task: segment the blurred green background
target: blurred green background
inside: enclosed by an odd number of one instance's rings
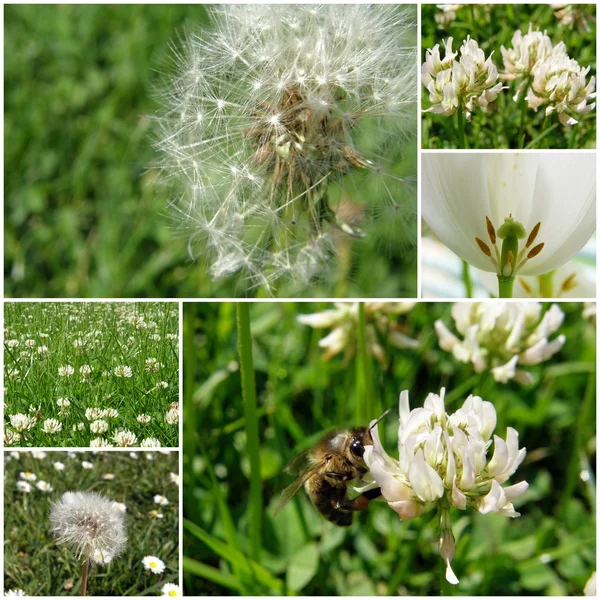
[[[421,62],[425,61],[426,50],[438,44],[444,58],[444,40],[453,36],[453,51],[458,52],[467,35],[478,42],[487,59],[493,51],[492,60],[501,74],[504,70],[500,47],[512,48],[512,37],[517,28],[525,35],[531,23],[534,30],[546,31],[554,46],[562,41],[567,45],[567,54],[583,67],[591,67],[585,81],[596,75],[596,4],[557,5],[543,4],[468,4],[456,5],[454,21],[436,4],[423,4],[421,10]],[[514,102],[515,84],[510,82],[509,88],[502,91],[496,101],[489,106],[487,113],[475,108],[471,122],[465,123],[465,137],[469,148],[489,149],[526,147],[535,141],[534,148],[596,148],[596,111],[592,111],[575,126],[567,127],[560,124],[555,113],[544,122],[544,107],[535,110],[527,108],[526,112],[524,145],[520,146],[519,134],[521,105]],[[458,148],[457,118],[427,113],[422,115],[422,147],[431,149]],[[562,24],[555,13],[563,7],[573,8],[573,25]],[[431,106],[427,90],[421,86],[423,110]],[[544,138],[538,137],[544,132]]]
[[[580,595],[595,566],[595,326],[582,318],[582,304],[561,304],[566,316],[560,331],[568,338],[562,350],[546,363],[530,368],[536,383],[524,388],[513,382],[503,385],[457,361],[439,348],[433,324],[438,317],[453,329],[449,303],[419,303],[406,315],[394,318],[400,332],[419,341],[419,348],[398,350],[384,343],[387,366],[368,360],[372,374],[371,391],[363,380],[362,360],[341,354],[325,362],[317,342],[332,330],[316,330],[297,322],[298,313],[313,313],[332,306],[324,303],[253,303],[249,304],[257,410],[246,410],[242,397],[235,304],[202,303],[184,305],[184,583],[188,595],[238,595],[296,594],[307,595]],[[529,491],[515,502],[520,519],[454,510],[451,517],[457,544],[452,566],[461,583],[456,587],[445,584],[443,563],[438,554],[438,522],[434,512],[404,523],[383,503],[372,504],[367,512],[356,515],[351,528],[334,527],[315,511],[303,490],[273,519],[283,489],[294,480],[282,470],[294,455],[311,447],[325,431],[352,425],[363,425],[390,406],[394,412],[379,425],[383,444],[391,456],[396,456],[398,394],[408,388],[411,408],[422,406],[428,392],[437,393],[446,386],[446,412],[455,412],[471,392],[493,402],[498,414],[497,434],[504,438],[507,425],[518,430],[520,446],[528,449],[526,460],[508,482],[529,481]]]
[[[172,70],[170,42],[176,43],[185,33],[208,25],[205,7],[198,5],[51,5],[47,6],[17,5],[5,7],[5,144],[5,296],[12,297],[227,297],[257,294],[235,278],[214,283],[209,278],[202,258],[192,263],[187,252],[187,239],[168,208],[169,192],[157,184],[155,172],[149,170],[157,160],[152,147],[152,115],[158,107],[156,96],[166,74]],[[279,296],[416,297],[416,240],[399,240],[388,220],[377,235],[338,248],[342,258],[335,277],[304,290],[282,284]],[[416,140],[411,140],[405,152],[409,165],[416,165]]]

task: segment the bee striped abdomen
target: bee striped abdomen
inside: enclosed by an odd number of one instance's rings
[[[311,480],[306,484],[307,491],[313,503],[317,509],[326,519],[339,526],[350,526],[354,515],[349,507],[346,495],[347,491],[346,484],[342,482],[338,482],[332,483],[328,478],[324,477],[320,480],[319,485],[311,485]]]

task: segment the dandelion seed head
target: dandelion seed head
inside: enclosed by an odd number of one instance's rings
[[[290,277],[304,284],[323,273],[337,253],[334,245],[326,252],[320,249],[323,240],[340,229],[326,189],[333,184],[344,186],[354,172],[393,162],[374,155],[367,141],[375,134],[381,144],[404,141],[407,109],[416,101],[413,69],[414,49],[403,41],[413,25],[407,8],[378,5],[318,6],[229,5],[211,8],[213,28],[189,37],[174,58],[175,72],[163,92],[164,111],[157,118],[156,148],[163,154],[162,173],[182,192],[172,205],[183,228],[189,233],[189,249],[192,256],[202,255],[214,280],[240,273],[252,285],[275,286],[280,277]]]
[[[114,509],[110,500],[103,495],[93,492],[65,492],[57,502],[52,505],[50,516],[51,529],[58,544],[65,544],[71,547],[78,558],[83,558],[97,562],[98,553],[105,557],[110,556],[111,560],[123,551],[127,540],[123,515]]]

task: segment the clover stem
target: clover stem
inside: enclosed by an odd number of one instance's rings
[[[527,107],[526,95],[523,93],[520,98],[521,106],[520,122],[518,138],[517,139],[520,149],[524,148],[525,136],[525,122]],[[525,90],[529,88],[530,81],[528,81],[526,86],[522,89]]]
[[[459,142],[459,148],[463,149],[467,148],[465,139],[464,128],[464,117],[463,113],[462,102],[459,102],[459,105],[457,111],[458,130]]]
[[[499,289],[499,298],[513,298],[513,291],[514,277],[510,276],[504,276],[498,275]]]
[[[538,276],[540,295],[543,298],[552,298],[554,294],[553,293],[553,281],[554,271],[550,271],[546,273]]]
[[[89,566],[89,562],[87,559],[83,564],[82,569],[81,588],[80,592],[82,596],[86,596],[87,588],[88,572]]]
[[[462,278],[465,288],[467,298],[473,298],[473,289],[472,280],[470,275],[469,264],[463,260],[462,271]]]

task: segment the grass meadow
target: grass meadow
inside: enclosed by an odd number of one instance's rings
[[[166,75],[173,71],[173,50],[188,33],[210,26],[204,5],[81,5],[9,6],[4,9],[5,70],[5,190],[4,216],[5,296],[15,298],[128,298],[239,297],[267,294],[263,289],[250,289],[250,283],[237,276],[213,282],[209,274],[210,261],[202,256],[192,262],[188,250],[191,235],[169,205],[179,192],[158,183],[156,169],[159,158],[152,146],[155,132],[152,120]],[[406,180],[406,194],[400,199],[403,227],[385,208],[375,224],[365,223],[366,237],[356,240],[340,235],[336,239],[336,252],[340,257],[333,276],[321,279],[308,288],[299,289],[297,284],[283,282],[276,294],[282,297],[416,297],[416,136],[412,135],[401,148],[398,174]],[[385,184],[367,187],[361,178],[353,187],[364,196],[360,202],[380,206],[372,194],[385,195]],[[407,123],[407,129],[416,132],[416,108]],[[354,208],[361,213],[363,204]]]
[[[179,492],[178,481],[173,480],[178,473],[178,453],[105,451],[79,453],[55,451],[6,451],[4,457],[5,488],[4,493],[4,590],[22,590],[26,596],[78,596],[81,584],[81,564],[68,547],[56,545],[50,530],[49,513],[51,505],[66,491],[94,491],[126,506],[125,525],[128,540],[125,551],[108,564],[90,566],[87,595],[102,596],[160,595],[161,588],[167,583],[178,584],[178,546]],[[143,568],[142,559],[146,556],[156,556],[166,564],[162,574],[155,574]],[[17,483],[27,481],[31,491],[19,491]],[[169,503],[160,505],[155,502],[156,495],[166,498]],[[44,482],[45,492],[37,486]]]
[[[13,446],[48,447],[125,446],[178,446],[179,414],[179,330],[178,307],[177,303],[6,303],[4,310],[4,402],[5,444]]]
[[[501,384],[487,371],[476,373],[472,363],[462,363],[440,348],[433,323],[439,318],[454,332],[450,303],[418,303],[387,314],[375,328],[368,311],[386,310],[372,305],[358,312],[358,320],[346,320],[343,335],[329,327],[317,330],[299,322],[297,317],[334,308],[327,303],[202,304],[186,304],[184,312],[184,591],[190,595],[392,595],[466,595],[475,596],[580,595],[596,564],[595,423],[596,374],[595,323],[591,318],[592,306],[560,304],[565,319],[555,334],[567,338],[560,350],[542,364],[525,367],[532,379],[524,386],[513,380]],[[392,457],[396,455],[398,395],[409,389],[411,409],[422,406],[426,395],[445,386],[446,412],[455,412],[471,392],[493,403],[497,414],[496,433],[503,438],[509,425],[519,432],[519,447],[527,447],[527,456],[507,485],[527,480],[530,489],[514,502],[519,518],[452,509],[451,518],[456,544],[452,567],[461,583],[448,585],[438,548],[439,536],[435,510],[405,522],[383,502],[375,502],[347,528],[337,527],[319,515],[302,489],[275,518],[282,490],[295,479],[283,470],[296,454],[309,449],[327,430],[368,423],[389,408],[393,410],[378,426],[384,447]]]
[[[512,36],[519,29],[525,36],[531,24],[533,30],[545,31],[555,47],[561,41],[565,43],[568,55],[583,67],[591,67],[585,81],[596,75],[596,8],[594,4],[557,5],[543,4],[510,4],[468,4],[448,6],[446,11],[434,4],[423,4],[421,13],[422,33],[422,49],[421,62],[425,61],[426,50],[439,43],[444,58],[444,40],[453,37],[453,51],[458,52],[463,41],[469,36],[479,44],[487,59],[490,55],[500,74],[504,71],[501,47],[512,48]],[[473,149],[523,148],[570,148],[583,149],[596,147],[596,114],[594,110],[580,118],[575,126],[562,126],[555,113],[545,118],[544,106],[535,111],[523,101],[523,93],[519,101],[514,100],[516,84],[503,80],[504,87],[496,101],[489,106],[486,113],[476,107],[470,121],[465,124],[465,146],[460,145],[456,114],[450,117],[429,113],[422,114],[422,148],[437,149],[467,147]],[[428,91],[422,86],[422,110],[428,109],[431,105]]]

